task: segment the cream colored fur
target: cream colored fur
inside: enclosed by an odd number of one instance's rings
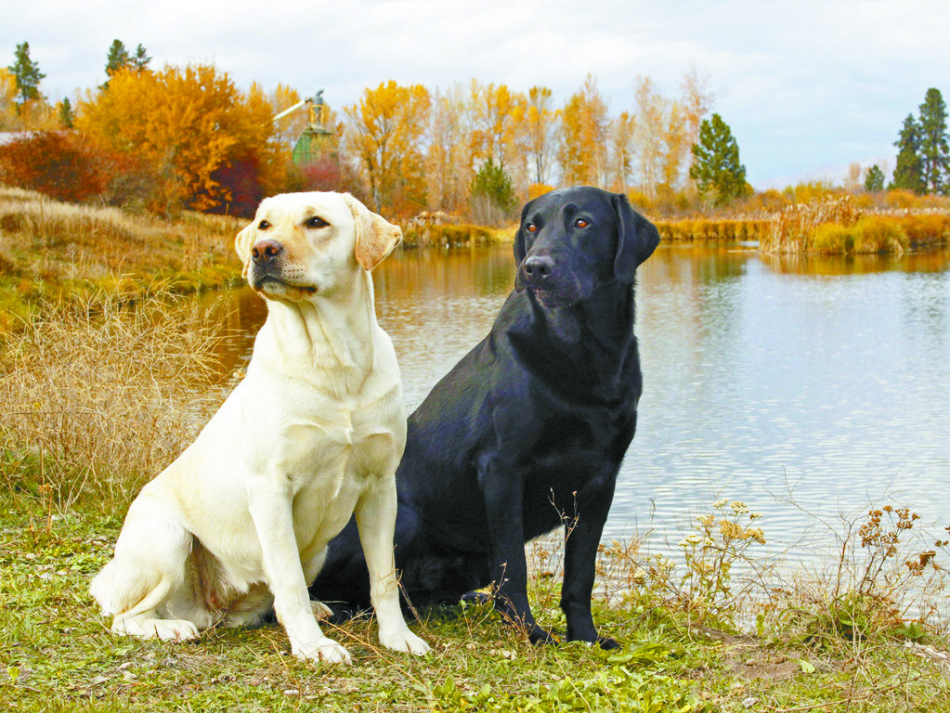
[[[267,300],[268,317],[257,336],[247,374],[187,450],[142,490],[131,506],[116,545],[114,558],[93,581],[91,591],[106,613],[113,615],[112,630],[119,634],[175,640],[192,639],[211,625],[239,626],[257,623],[272,608],[285,628],[294,654],[303,659],[349,662],[349,652],[322,633],[315,614],[326,613],[324,605],[309,600],[307,588],[322,567],[327,545],[355,512],[368,565],[381,644],[392,649],[422,654],[430,648],[408,629],[401,615],[393,553],[396,500],[394,474],[407,438],[400,375],[392,343],[375,319],[371,270],[400,242],[402,232],[347,194],[301,192],[264,199],[252,223],[237,236],[236,245],[249,284]]]

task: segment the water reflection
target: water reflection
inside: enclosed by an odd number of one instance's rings
[[[747,246],[660,248],[639,272],[637,325],[645,382],[637,435],[624,463],[607,536],[625,536],[649,528],[675,542],[691,519],[719,497],[742,500],[765,515],[762,525],[774,547],[798,543],[798,552],[813,552],[822,535],[809,515],[833,519],[840,511],[859,516],[869,500],[893,493],[892,502],[912,503],[927,521],[941,520],[950,491],[950,252],[889,258],[817,259],[762,258]],[[438,379],[487,332],[513,281],[513,259],[509,247],[445,251],[404,251],[388,259],[374,272],[379,320],[392,337],[401,361],[407,407],[414,408]],[[245,289],[231,318],[230,358],[237,362],[250,351],[251,336],[265,315],[262,302]]]

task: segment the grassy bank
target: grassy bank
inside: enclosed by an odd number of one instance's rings
[[[848,254],[901,253],[908,249],[928,249],[950,245],[950,212],[928,212],[866,213],[850,195],[787,206],[771,221],[769,231],[761,238],[760,249],[766,252],[786,254]]]
[[[176,219],[162,219],[149,215],[134,215],[115,208],[100,208],[62,203],[28,191],[0,186],[0,332],[10,328],[15,318],[26,316],[39,299],[55,299],[71,294],[90,295],[100,290],[119,291],[130,296],[138,296],[161,288],[183,293],[230,284],[240,278],[240,264],[233,250],[233,238],[244,224],[237,219],[186,212]]]
[[[37,711],[508,710],[667,711],[950,710],[950,663],[946,628],[932,601],[946,595],[941,568],[947,545],[914,538],[919,524],[911,511],[885,506],[854,518],[838,531],[839,557],[820,570],[789,577],[766,554],[769,521],[734,501],[718,501],[685,528],[676,552],[652,551],[649,537],[602,548],[595,608],[602,633],[624,642],[623,650],[608,653],[579,644],[535,647],[483,605],[424,612],[414,628],[433,645],[433,653],[421,660],[378,650],[374,624],[358,620],[332,632],[354,654],[355,666],[343,668],[299,662],[290,657],[286,635],[277,624],[253,630],[209,631],[199,642],[179,645],[114,637],[87,593],[90,578],[108,559],[126,509],[141,484],[176,456],[223,397],[222,376],[209,354],[215,331],[186,301],[159,294],[133,310],[115,293],[92,299],[40,301],[32,324],[0,340],[0,398],[6,407],[0,426],[0,606],[6,615],[0,625],[0,709]],[[529,545],[532,602],[542,624],[564,631],[558,603],[562,566],[559,547],[544,541]],[[128,359],[130,343],[139,357]]]

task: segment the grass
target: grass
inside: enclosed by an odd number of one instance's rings
[[[853,197],[847,195],[839,197],[829,197],[784,207],[771,222],[771,230],[761,237],[760,248],[763,252],[785,254],[849,254],[903,253],[907,248],[924,249],[947,245],[950,241],[950,214],[944,212],[913,213],[909,212],[887,213],[866,213]]]
[[[185,293],[236,283],[240,278],[240,264],[233,250],[233,238],[245,223],[234,218],[186,213],[171,221],[148,215],[136,215],[113,208],[81,206],[59,202],[26,190],[0,187],[0,332],[15,328],[34,311],[37,302],[75,294],[89,295],[104,290],[116,290],[130,296],[138,296],[160,288]]]
[[[0,426],[0,611],[0,709],[31,711],[498,710],[665,711],[950,710],[950,647],[940,610],[926,604],[946,595],[941,563],[948,543],[915,538],[920,523],[910,510],[887,506],[854,516],[836,528],[840,555],[823,570],[785,578],[761,552],[768,522],[736,501],[720,501],[692,523],[676,552],[651,552],[649,538],[605,545],[599,559],[595,615],[602,633],[624,643],[622,650],[606,652],[580,644],[535,647],[483,604],[422,612],[413,627],[434,647],[430,656],[415,658],[378,649],[374,623],[356,620],[331,632],[354,654],[355,666],[337,667],[297,661],[290,656],[287,637],[277,624],[251,630],[211,630],[196,643],[174,644],[114,637],[88,594],[89,581],[108,559],[127,506],[144,480],[173,458],[223,396],[222,379],[205,349],[216,337],[185,299],[160,294],[134,306],[121,294],[109,293],[92,300],[41,302],[32,326],[4,338],[0,350],[0,394],[5,410]],[[562,569],[560,547],[545,539],[529,545],[531,602],[541,624],[564,631],[558,600]]]

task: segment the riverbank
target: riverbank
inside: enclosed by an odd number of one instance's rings
[[[37,305],[42,318],[4,340],[0,358],[0,398],[7,408],[0,424],[0,550],[0,603],[7,614],[0,626],[0,652],[7,674],[0,678],[0,698],[15,710],[466,710],[636,710],[659,711],[776,710],[950,710],[950,646],[944,619],[926,603],[946,598],[941,565],[947,550],[914,538],[918,524],[912,512],[885,506],[845,525],[837,559],[790,578],[766,552],[768,520],[736,501],[717,500],[696,518],[674,553],[651,548],[650,537],[607,544],[600,553],[595,612],[602,633],[625,643],[621,651],[605,652],[585,646],[534,647],[484,606],[425,612],[414,628],[433,645],[433,654],[421,660],[378,650],[374,624],[355,621],[332,631],[354,654],[357,665],[344,669],[293,661],[284,631],[276,624],[249,631],[211,630],[198,643],[181,645],[114,638],[87,593],[90,578],[108,560],[125,511],[140,486],[180,452],[223,398],[230,376],[218,369],[207,345],[219,337],[220,323],[207,321],[188,299],[156,294],[129,311],[116,294]],[[542,625],[564,630],[558,606],[562,562],[560,548],[545,540],[527,548],[532,567],[531,600]],[[128,359],[128,344],[134,343],[139,359]]]

